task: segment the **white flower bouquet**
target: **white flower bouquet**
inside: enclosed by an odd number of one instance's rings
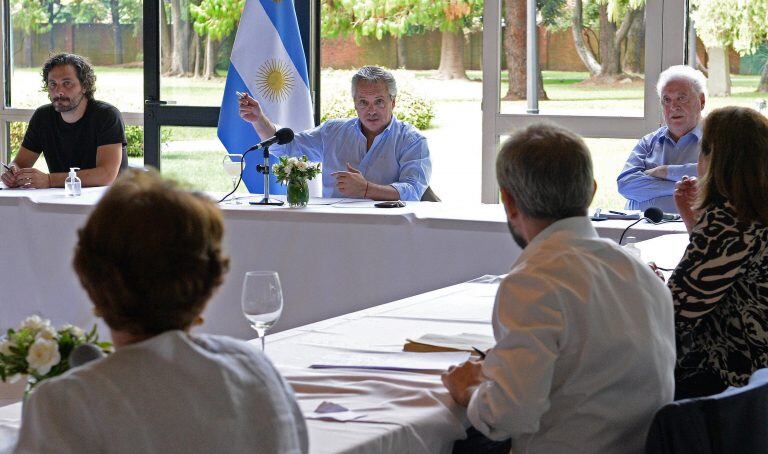
[[[30,389],[45,379],[59,375],[69,369],[69,355],[77,347],[84,344],[93,344],[107,353],[112,351],[111,342],[99,342],[96,325],[87,333],[80,328],[70,325],[64,325],[57,330],[52,327],[49,320],[40,319],[36,314],[25,319],[16,330],[8,329],[5,337],[0,340],[0,380],[7,382],[15,382],[23,375],[27,375]]]
[[[278,163],[274,164],[272,168],[277,180],[283,184],[287,184],[292,181],[304,181],[314,179],[321,171],[321,163],[310,162],[305,154],[300,158],[281,156]]]

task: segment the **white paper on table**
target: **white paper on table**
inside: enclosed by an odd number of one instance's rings
[[[339,368],[365,369],[422,372],[440,372],[467,360],[471,354],[467,352],[436,352],[432,353],[398,352],[368,352],[366,353],[338,353],[325,356],[309,366],[316,369]]]
[[[344,422],[355,420],[368,415],[352,411],[342,405],[327,401],[323,401],[316,409],[314,412],[309,412],[304,415],[306,419],[311,419],[330,420]]]
[[[427,333],[418,338],[406,338],[407,341],[431,346],[449,348],[457,350],[472,352],[476,348],[484,352],[494,347],[496,343],[495,338],[487,335],[471,333],[465,333],[449,335],[431,333]]]
[[[331,421],[344,422],[353,421],[368,416],[365,414],[363,414],[352,411],[345,411],[347,412],[335,413],[324,413],[310,412],[304,414],[305,419],[312,420],[326,420]]]

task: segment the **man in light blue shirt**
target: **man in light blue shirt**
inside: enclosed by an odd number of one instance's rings
[[[649,207],[656,207],[666,212],[676,213],[677,209],[672,198],[675,183],[685,176],[697,176],[696,166],[700,149],[701,128],[700,121],[706,98],[706,79],[702,73],[688,66],[678,65],[669,68],[660,74],[657,90],[661,101],[665,125],[642,138],[634,148],[617,180],[618,190],[627,200],[626,209],[643,210]]]
[[[431,172],[431,163],[426,139],[411,125],[397,120],[392,113],[395,106],[397,90],[395,80],[392,74],[378,67],[367,66],[360,69],[352,79],[352,96],[358,117],[344,120],[330,120],[317,127],[297,134],[290,144],[270,147],[273,154],[295,156],[305,155],[312,161],[320,161],[323,165],[323,196],[362,198],[377,200],[420,200],[429,183]],[[264,114],[258,102],[251,97],[247,96],[240,100],[240,114],[243,119],[251,123],[261,138],[274,136],[277,127]]]

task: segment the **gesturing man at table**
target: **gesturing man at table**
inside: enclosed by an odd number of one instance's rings
[[[399,121],[393,114],[397,92],[396,82],[392,74],[378,67],[364,66],[352,77],[352,95],[357,117],[343,120],[329,120],[317,127],[297,134],[291,143],[270,147],[272,154],[296,156],[307,155],[310,160],[323,162],[323,197],[366,198],[376,200],[420,200],[428,185],[431,173],[431,163],[426,139],[410,124]],[[277,127],[263,112],[259,103],[249,95],[241,98],[239,112],[241,117],[252,124],[261,138],[274,136]]]
[[[77,174],[84,186],[104,186],[112,183],[120,170],[127,167],[125,127],[119,111],[109,104],[94,99],[96,76],[90,63],[82,57],[74,54],[59,54],[51,57],[44,63],[42,71],[43,90],[47,92],[51,103],[40,107],[33,114],[17,155],[10,166],[10,170],[4,169],[1,178],[7,187],[36,188],[63,187],[67,173],[72,166],[81,169]],[[49,173],[32,168],[42,152],[45,158]]]
[[[469,361],[444,373],[443,382],[457,403],[467,407],[468,419],[477,430],[492,440],[511,439],[514,453],[548,453],[581,452],[610,453],[641,452],[654,411],[673,399],[675,351],[671,295],[662,281],[645,265],[610,240],[599,238],[586,213],[596,188],[589,151],[583,141],[571,132],[551,125],[535,125],[513,135],[501,148],[496,162],[496,171],[512,237],[524,250],[498,288],[492,320],[496,344],[484,361]]]

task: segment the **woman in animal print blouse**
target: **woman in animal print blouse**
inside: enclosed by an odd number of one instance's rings
[[[698,166],[699,180],[685,178],[677,183],[674,195],[675,202],[690,234],[690,242],[681,261],[668,282],[674,299],[677,349],[676,386],[676,399],[714,394],[730,386],[744,386],[753,372],[768,365],[768,119],[750,108],[727,107],[712,111],[705,120]]]

